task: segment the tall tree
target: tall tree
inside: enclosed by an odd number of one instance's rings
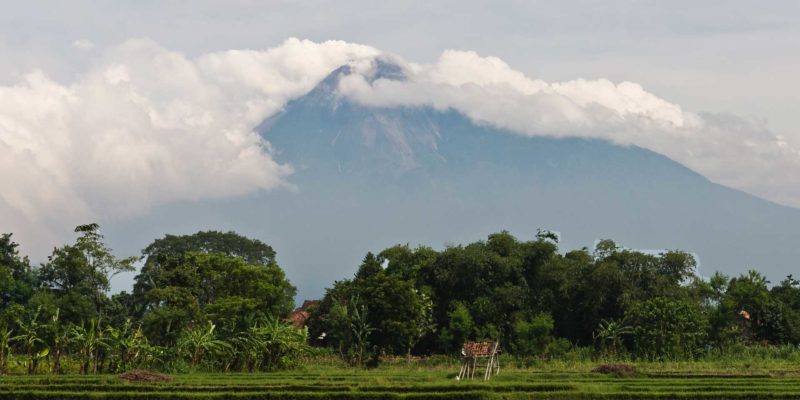
[[[12,304],[26,304],[33,294],[36,283],[36,279],[35,274],[31,267],[27,257],[21,257],[17,249],[18,244],[13,242],[11,238],[12,234],[9,233],[0,235],[0,313]]]
[[[161,344],[174,343],[184,326],[190,323],[209,319],[218,325],[220,333],[241,331],[248,328],[247,323],[257,317],[283,317],[292,309],[296,290],[286,278],[284,272],[277,264],[264,265],[251,265],[241,258],[231,257],[218,253],[211,254],[190,252],[179,256],[161,256],[157,267],[141,273],[138,280],[143,283],[142,274],[147,274],[146,285],[139,285],[134,294],[137,303],[144,306],[145,313],[143,317],[145,328],[155,342]]]
[[[79,323],[90,318],[102,318],[104,314],[104,307],[108,302],[107,294],[110,289],[110,279],[120,272],[134,270],[135,257],[120,259],[114,256],[111,249],[103,243],[103,237],[99,232],[99,224],[93,223],[76,227],[74,231],[80,235],[74,244],[56,248],[39,270],[42,288],[54,297],[55,305],[60,309],[65,322]]]

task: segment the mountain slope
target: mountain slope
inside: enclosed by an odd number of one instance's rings
[[[307,95],[288,104],[283,112],[262,123],[258,131],[273,144],[278,162],[293,164],[297,172],[289,178],[296,190],[280,190],[239,199],[164,207],[143,220],[128,223],[125,229],[138,229],[143,241],[161,234],[157,227],[177,226],[186,232],[202,228],[230,228],[261,238],[277,248],[279,261],[300,290],[299,298],[317,297],[333,280],[351,276],[363,254],[397,243],[425,244],[440,247],[448,241],[457,243],[482,239],[489,233],[505,229],[524,239],[532,238],[539,227],[562,233],[562,250],[592,245],[599,238],[611,238],[630,248],[648,249],[676,248],[696,253],[701,263],[700,272],[707,276],[717,269],[732,274],[754,267],[766,272],[775,283],[790,272],[800,253],[800,210],[782,206],[716,184],[662,155],[637,147],[622,147],[598,140],[525,137],[488,126],[477,125],[459,113],[422,108],[375,108],[360,106],[336,94],[339,77],[352,71],[342,66]],[[402,79],[402,73],[390,64],[379,64],[370,78]]]

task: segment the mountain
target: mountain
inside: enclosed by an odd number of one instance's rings
[[[299,299],[318,297],[333,280],[350,277],[365,253],[399,243],[424,244],[440,248],[448,242],[463,243],[484,238],[487,234],[505,229],[523,239],[533,238],[539,227],[561,233],[561,250],[593,246],[597,239],[611,238],[626,247],[645,250],[680,249],[694,253],[700,261],[700,273],[707,276],[717,269],[732,275],[754,267],[766,273],[775,283],[791,272],[800,252],[800,212],[717,184],[662,155],[635,146],[623,147],[599,140],[528,137],[477,123],[454,111],[441,111],[426,107],[368,108],[341,96],[336,90],[340,78],[353,72],[346,65],[333,72],[310,93],[287,104],[283,111],[263,122],[257,129],[272,144],[277,161],[291,164],[297,171],[289,178],[294,190],[278,190],[237,199],[167,206],[142,219],[117,225],[112,229],[133,230],[139,235],[130,242],[145,244],[171,227],[170,232],[191,232],[200,229],[231,229],[262,239],[277,248],[279,261],[299,290]],[[404,79],[401,69],[389,63],[378,62],[368,78]]]

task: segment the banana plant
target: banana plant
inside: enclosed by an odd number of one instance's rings
[[[140,325],[134,329],[130,319],[127,319],[124,325],[120,328],[116,328],[109,326],[106,330],[106,338],[105,342],[108,348],[111,358],[109,370],[113,372],[118,372],[127,370],[140,365],[149,347]]]
[[[369,337],[376,329],[369,324],[367,316],[367,310],[365,305],[360,305],[357,298],[351,302],[353,304],[351,314],[352,315],[350,323],[351,330],[355,341],[356,362],[360,365],[364,364],[367,357],[368,339]]]
[[[609,350],[610,354],[614,356],[618,355],[618,351],[622,346],[622,339],[624,335],[628,335],[633,332],[631,328],[625,324],[624,319],[619,321],[613,320],[608,320],[602,319],[594,336],[595,340],[600,340],[600,345],[605,349]]]
[[[311,348],[308,344],[308,332],[306,328],[298,329],[276,318],[269,318],[254,323],[249,329],[232,340],[237,356],[242,357],[243,366],[249,373],[262,368],[275,369],[285,366],[298,355],[310,352]]]
[[[79,359],[80,374],[85,375],[89,373],[89,369],[93,366],[92,371],[96,374],[98,366],[99,350],[102,345],[102,337],[99,333],[97,327],[97,323],[94,318],[89,321],[88,327],[83,323],[79,326],[72,326],[69,331],[69,337],[73,343],[77,346]]]
[[[13,336],[13,330],[9,329],[6,326],[0,327],[0,375],[7,375],[7,361],[10,356],[11,352],[11,346],[10,346]]]
[[[190,353],[190,366],[195,369],[207,354],[215,355],[223,353],[231,349],[231,345],[226,341],[217,339],[214,332],[216,327],[213,323],[209,322],[206,326],[198,326],[190,327],[183,331],[178,343],[178,348],[182,351]]]
[[[38,369],[39,362],[49,354],[50,349],[42,338],[40,332],[46,327],[38,321],[41,308],[37,309],[30,319],[26,321],[20,318],[17,319],[17,325],[19,326],[20,334],[12,338],[13,341],[20,342],[25,351],[26,359],[25,363],[28,374],[32,375],[36,373]]]
[[[52,338],[51,354],[52,364],[51,371],[55,374],[59,374],[61,371],[61,358],[66,352],[70,337],[68,329],[60,322],[60,311],[58,308],[53,316],[52,316],[48,325],[48,329]]]
[[[230,340],[233,347],[233,354],[235,359],[230,362],[226,365],[226,369],[229,369],[231,365],[241,364],[241,367],[249,372],[252,372],[260,368],[262,343],[257,326],[251,326],[246,330]]]

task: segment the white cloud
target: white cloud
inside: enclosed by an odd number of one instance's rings
[[[370,82],[360,74],[354,73],[340,80],[339,92],[361,103],[373,106],[429,106],[460,111],[478,123],[490,124],[527,136],[581,137],[605,139],[621,145],[635,145],[661,153],[691,168],[716,182],[792,206],[800,206],[800,147],[789,139],[772,134],[763,121],[730,115],[689,112],[644,90],[640,85],[630,82],[614,83],[604,79],[571,81],[551,83],[529,78],[497,58],[480,56],[473,52],[445,51],[435,63],[430,65],[404,64],[408,77],[406,81],[380,79]]]
[[[73,41],[72,46],[79,50],[86,51],[92,50],[95,46],[95,44],[91,41],[87,39],[83,38],[84,39],[80,39]]]
[[[13,85],[0,87],[0,218],[2,231],[13,231],[22,243],[39,242],[56,230],[63,232],[75,224],[106,217],[125,217],[145,212],[152,206],[168,202],[237,196],[282,185],[292,167],[278,164],[272,159],[268,143],[252,130],[263,119],[280,109],[287,101],[305,93],[338,66],[377,55],[376,49],[337,41],[318,43],[289,39],[280,46],[264,51],[236,50],[207,54],[192,59],[147,40],[130,40],[104,55],[92,69],[72,84],[58,83],[39,70],[29,73]]]

